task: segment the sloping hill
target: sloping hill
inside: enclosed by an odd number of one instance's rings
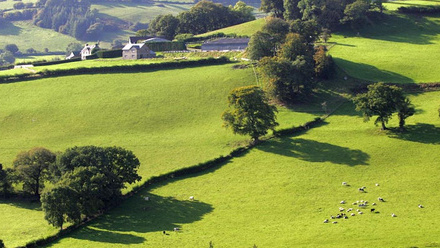
[[[221,33],[230,34],[234,33],[238,35],[245,35],[250,36],[261,29],[265,22],[265,18],[261,18],[253,21],[248,22],[217,30],[205,33],[197,36],[201,37],[206,36],[217,33]]]

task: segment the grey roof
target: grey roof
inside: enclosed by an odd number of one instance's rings
[[[239,44],[248,43],[250,39],[251,38],[223,38],[215,40],[207,41],[204,43],[203,44],[215,45],[226,44]]]
[[[125,45],[122,49],[124,51],[129,50],[133,48],[138,49],[142,48],[145,44],[144,43],[138,44],[129,43]]]
[[[152,38],[154,38],[154,36],[132,36],[130,37],[129,38],[129,43],[136,43],[141,40],[146,40]]]

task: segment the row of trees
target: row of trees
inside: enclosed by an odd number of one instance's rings
[[[297,101],[301,101],[309,95],[316,84],[317,79],[327,79],[332,75],[333,67],[333,62],[330,56],[326,54],[325,47],[321,46],[315,47],[314,44],[320,33],[318,26],[315,21],[303,21],[297,20],[289,23],[279,18],[271,18],[266,23],[262,30],[257,32],[251,37],[247,51],[248,57],[254,60],[259,60],[258,65],[260,75],[263,81],[265,90],[273,100],[285,103],[293,103]]]
[[[23,191],[32,194],[39,199],[41,194],[42,207],[45,213],[45,218],[50,224],[61,228],[65,222],[79,223],[83,218],[94,216],[113,204],[117,202],[125,185],[133,183],[141,179],[137,172],[140,165],[139,161],[131,151],[118,147],[106,147],[87,146],[70,148],[58,155],[45,148],[38,147],[18,154],[13,163],[13,168],[7,169],[0,168],[0,189],[3,194],[9,193],[12,189],[12,183],[21,183]],[[46,183],[52,183],[51,189],[42,192]]]
[[[147,32],[151,34],[164,37],[168,39],[173,39],[175,35],[185,33],[198,34],[245,22],[256,19],[252,14],[253,8],[248,6],[242,1],[238,1],[235,6],[226,7],[220,4],[204,0],[199,2],[188,11],[181,12],[176,16],[170,15],[172,14],[158,16],[150,22]]]
[[[262,0],[260,9],[266,13],[270,13],[275,17],[281,18],[290,21],[298,20],[309,21],[314,20],[322,27],[334,29],[341,24],[348,23],[354,26],[360,25],[368,21],[368,16],[369,10],[378,9],[381,13],[383,10],[383,0],[377,0],[373,1],[367,0]]]

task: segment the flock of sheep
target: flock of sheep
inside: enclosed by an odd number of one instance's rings
[[[376,202],[372,202],[370,208],[369,205],[369,201],[363,200],[358,200],[356,201],[351,203],[352,207],[349,208],[339,207],[339,213],[335,215],[331,215],[330,219],[332,220],[331,223],[335,224],[339,223],[335,220],[338,219],[348,219],[350,215],[352,217],[353,217],[357,215],[362,215],[364,210],[365,211],[368,207],[371,213],[379,213],[374,206],[378,205],[377,204]],[[364,186],[362,187],[357,189],[361,193],[366,193],[366,187]],[[378,202],[385,202],[385,200],[381,197],[377,197]],[[323,223],[329,223],[330,221],[329,219],[325,219]],[[344,186],[349,186],[346,182],[342,182],[343,187]],[[348,204],[343,199],[340,203],[341,204]],[[397,217],[397,215],[393,213],[392,212],[391,217]],[[423,207],[420,203],[418,206],[419,208],[423,208]],[[379,185],[377,182],[375,185],[377,188]]]

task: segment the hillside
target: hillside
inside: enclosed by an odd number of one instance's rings
[[[238,35],[243,35],[250,36],[261,29],[265,22],[265,18],[262,18],[252,21],[236,25],[230,27],[224,28],[209,32],[199,35],[197,35],[197,37],[201,37],[211,35],[217,33],[231,34],[234,33]]]
[[[50,246],[55,247],[119,247],[123,245],[134,247],[208,247],[210,242],[216,247],[251,247],[255,244],[259,247],[348,247],[359,246],[386,247],[429,247],[440,243],[438,233],[440,229],[435,220],[440,218],[440,210],[436,207],[438,196],[438,147],[440,121],[437,114],[439,91],[410,96],[419,112],[408,120],[409,133],[402,135],[381,132],[370,122],[365,124],[350,104],[346,104],[320,126],[299,135],[272,140],[257,147],[246,154],[223,165],[219,168],[161,185],[134,197],[101,219]],[[339,207],[353,208],[357,215],[344,219],[331,220],[330,215],[336,216]],[[366,200],[370,203],[366,209],[350,204],[360,200]],[[366,186],[367,193],[358,193],[360,186]],[[324,218],[339,224],[323,223]],[[142,199],[146,196],[152,197],[148,203]],[[180,227],[181,231],[173,232],[173,227]],[[188,196],[194,196],[196,201],[189,201]],[[356,209],[363,209],[363,215],[357,213]],[[389,126],[398,126],[395,119]],[[377,213],[371,213],[369,208],[375,208]],[[377,201],[378,197],[383,197],[385,202]],[[342,186],[341,182],[348,182],[349,186]],[[164,229],[170,235],[162,235]],[[339,204],[344,199],[348,204]],[[419,208],[417,204],[422,204],[425,208]],[[392,212],[396,214],[395,218],[391,217]]]
[[[393,13],[385,15],[385,19],[377,22],[373,25],[369,25],[365,27],[358,32],[350,31],[342,32],[334,34],[330,40],[331,46],[330,53],[334,58],[337,64],[351,76],[370,81],[379,81],[401,83],[438,82],[440,79],[440,64],[432,62],[432,58],[440,57],[440,51],[438,47],[440,43],[440,17],[418,17]]]
[[[62,151],[75,145],[120,146],[132,150],[141,161],[140,173],[145,180],[152,176],[199,163],[227,153],[248,138],[234,135],[222,127],[220,116],[226,107],[226,97],[230,90],[239,86],[253,84],[255,79],[252,69],[232,69],[232,64],[227,65],[167,70],[144,73],[129,73],[71,76],[0,85],[0,105],[3,106],[0,115],[0,128],[3,132],[0,156],[4,165],[10,166],[17,153],[35,146],[43,146],[55,151]],[[0,205],[0,218],[6,223],[0,227],[0,233],[7,246],[16,246],[56,231],[45,222],[38,205],[4,201]],[[320,114],[320,107],[316,108],[312,107],[313,112],[305,111],[294,113],[287,109],[280,109],[279,120],[282,128],[300,124]],[[28,223],[28,219],[34,220]]]

